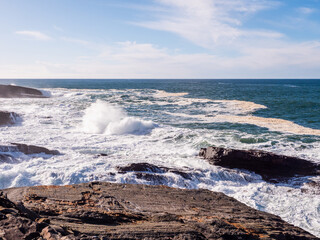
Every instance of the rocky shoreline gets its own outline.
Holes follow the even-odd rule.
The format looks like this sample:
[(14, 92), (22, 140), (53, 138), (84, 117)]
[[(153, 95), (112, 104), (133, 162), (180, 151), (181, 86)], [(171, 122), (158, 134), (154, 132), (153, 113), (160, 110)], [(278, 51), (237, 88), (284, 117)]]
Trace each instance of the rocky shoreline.
[(2, 190), (0, 198), (0, 239), (84, 239), (234, 239), (281, 239), (314, 240), (318, 238), (299, 228), (284, 222), (280, 217), (253, 209), (222, 193), (213, 192), (206, 190), (194, 190), (176, 189), (163, 186), (133, 185), (98, 182), (64, 186), (44, 186), (15, 188)]
[[(253, 209), (222, 193), (205, 190), (193, 190), (177, 189), (161, 186), (166, 183), (164, 173), (172, 173), (180, 176), (184, 179), (192, 179), (192, 174), (183, 170), (154, 165), (147, 163), (133, 163), (129, 165), (116, 167), (118, 174), (134, 173), (137, 178), (159, 186), (120, 184), (101, 182), (95, 182), (66, 186), (47, 186), (25, 187), (0, 190), (0, 240), (21, 239), (120, 239), (271, 239), (320, 239), (305, 231), (287, 223), (277, 216)], [(256, 150), (240, 150), (215, 147), (202, 148), (199, 155), (211, 164), (223, 167), (227, 169), (237, 169), (254, 172), (262, 176), (263, 180), (273, 183), (281, 182), (296, 177), (320, 176), (320, 166), (304, 159), (294, 158)], [(62, 154), (58, 151), (37, 146), (18, 143), (8, 143), (0, 146), (0, 163), (14, 164), (21, 162), (17, 156), (44, 154), (49, 156)], [(7, 85), (0, 85), (0, 98), (45, 98), (42, 92), (36, 89)], [(0, 111), (0, 126), (9, 127), (23, 119), (17, 113)], [(314, 189), (320, 189), (318, 182), (309, 181)], [(101, 153), (96, 157), (108, 157), (106, 153)]]

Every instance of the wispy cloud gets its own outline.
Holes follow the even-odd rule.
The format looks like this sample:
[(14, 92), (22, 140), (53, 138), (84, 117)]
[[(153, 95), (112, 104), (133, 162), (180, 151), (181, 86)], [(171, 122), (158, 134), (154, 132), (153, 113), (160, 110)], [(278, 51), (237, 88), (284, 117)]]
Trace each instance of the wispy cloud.
[[(220, 56), (208, 53), (190, 54), (178, 53), (165, 48), (146, 43), (129, 42), (121, 42), (111, 46), (100, 46), (100, 52), (96, 55), (75, 58), (72, 62), (63, 60), (57, 61), (40, 61), (25, 66), (21, 65), (0, 65), (0, 73), (2, 77), (13, 78), (24, 78), (28, 77), (41, 78), (227, 78), (311, 78), (315, 76), (320, 76), (320, 41), (308, 42), (297, 44), (280, 43), (275, 47), (270, 45), (263, 48), (251, 46), (242, 49), (242, 54), (236, 57), (232, 57)], [(95, 43), (90, 43), (90, 46)]]
[(56, 31), (63, 32), (64, 30), (62, 28), (55, 25), (53, 25), (53, 27)]
[(83, 45), (89, 45), (90, 43), (88, 41), (80, 39), (68, 37), (61, 37), (60, 39), (66, 42), (67, 42)]
[(210, 48), (214, 45), (233, 41), (241, 37), (251, 37), (278, 38), (284, 35), (280, 33), (261, 29), (252, 30), (246, 29), (242, 27), (244, 21), (248, 15), (253, 14), (259, 11), (277, 6), (279, 4), (274, 1), (267, 1), (263, 0), (259, 1), (251, 0), (232, 0), (228, 1), (222, 0), (174, 0), (156, 0), (157, 5), (167, 11), (156, 12), (154, 16), (154, 20), (134, 23), (135, 24), (147, 28), (172, 32), (177, 34), (202, 47)]
[(303, 7), (301, 7), (297, 9), (298, 12), (304, 14), (304, 15), (308, 15), (313, 13), (317, 10), (313, 8)]
[(52, 38), (45, 34), (41, 32), (37, 31), (28, 31), (24, 30), (26, 31), (16, 31), (15, 34), (26, 36), (37, 40), (40, 40), (44, 41), (51, 40)]

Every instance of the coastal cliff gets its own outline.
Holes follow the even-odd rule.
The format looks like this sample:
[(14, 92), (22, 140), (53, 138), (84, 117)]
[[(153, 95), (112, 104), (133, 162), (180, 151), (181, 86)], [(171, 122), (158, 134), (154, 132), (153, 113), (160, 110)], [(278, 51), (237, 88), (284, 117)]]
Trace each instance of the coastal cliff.
[(194, 190), (176, 189), (163, 186), (133, 185), (98, 182), (64, 186), (46, 186), (15, 188), (4, 190), (0, 197), (0, 239), (109, 239), (298, 239), (319, 239), (305, 231), (283, 221), (280, 217), (253, 209), (222, 193), (213, 192), (206, 190)]

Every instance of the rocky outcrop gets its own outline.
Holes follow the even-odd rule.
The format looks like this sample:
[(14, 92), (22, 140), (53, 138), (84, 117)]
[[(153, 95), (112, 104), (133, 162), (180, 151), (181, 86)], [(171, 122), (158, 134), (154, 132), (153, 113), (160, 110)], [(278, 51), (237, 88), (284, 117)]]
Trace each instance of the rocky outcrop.
[(47, 96), (44, 96), (42, 92), (36, 89), (19, 86), (9, 85), (0, 85), (0, 98), (44, 98)]
[(22, 153), (27, 155), (38, 154), (42, 153), (50, 155), (59, 155), (60, 153), (59, 151), (55, 150), (50, 150), (46, 148), (32, 145), (21, 144), (17, 143), (11, 143), (11, 145), (0, 145), (0, 164), (3, 163), (18, 163), (19, 161), (14, 155), (13, 153)]
[(221, 193), (212, 192), (207, 190), (195, 190), (175, 189), (163, 186), (155, 186), (120, 184), (95, 182), (83, 184), (64, 186), (46, 186), (19, 188), (3, 190), (7, 197), (0, 197), (0, 238), (20, 240), (18, 239), (253, 239), (273, 239), (312, 240), (319, 239), (303, 230), (287, 223), (277, 216), (255, 210)]
[(13, 145), (17, 148), (17, 150), (23, 153), (28, 155), (31, 154), (37, 154), (42, 153), (52, 155), (59, 155), (60, 153), (59, 151), (55, 150), (50, 150), (46, 148), (32, 145), (29, 145), (17, 143), (10, 143)]
[(256, 150), (242, 150), (228, 149), (216, 147), (209, 147), (201, 149), (199, 156), (203, 157), (209, 161), (209, 163), (220, 166), (228, 168), (234, 168), (243, 169), (247, 170), (252, 171), (262, 176), (266, 181), (273, 180), (280, 180), (289, 178), (297, 176), (311, 176), (320, 175), (320, 166), (312, 162), (294, 157), (290, 157)]
[(167, 181), (166, 177), (162, 174), (167, 173), (173, 173), (178, 175), (184, 178), (184, 179), (188, 179), (190, 180), (192, 179), (192, 175), (188, 173), (184, 172), (180, 170), (164, 167), (160, 167), (152, 164), (146, 163), (134, 163), (127, 166), (117, 167), (118, 173), (123, 174), (129, 172), (134, 172), (134, 173), (138, 179), (143, 179), (157, 185), (161, 184), (165, 184)]
[(16, 123), (17, 123), (20, 118), (21, 117), (17, 114), (13, 112), (1, 111), (0, 112), (0, 126), (12, 125)]

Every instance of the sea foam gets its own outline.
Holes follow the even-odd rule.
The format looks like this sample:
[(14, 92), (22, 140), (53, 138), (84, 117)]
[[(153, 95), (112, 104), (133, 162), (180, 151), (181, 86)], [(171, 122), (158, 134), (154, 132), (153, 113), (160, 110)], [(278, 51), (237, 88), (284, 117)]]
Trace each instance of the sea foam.
[(102, 100), (98, 100), (85, 110), (85, 114), (83, 118), (83, 127), (84, 131), (88, 133), (103, 134), (111, 135), (134, 134), (147, 134), (158, 125), (151, 121), (142, 120), (138, 118), (134, 117), (128, 117), (122, 108), (115, 105), (112, 105)]

